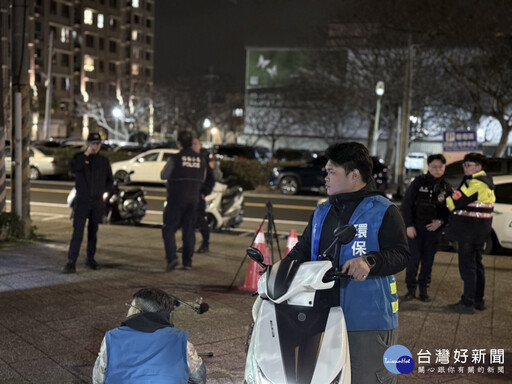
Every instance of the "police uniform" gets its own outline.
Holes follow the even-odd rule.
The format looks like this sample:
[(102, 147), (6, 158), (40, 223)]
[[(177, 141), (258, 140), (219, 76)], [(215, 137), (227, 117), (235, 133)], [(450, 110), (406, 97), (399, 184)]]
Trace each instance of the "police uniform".
[[(68, 252), (68, 262), (74, 265), (78, 257), (83, 237), (86, 220), (88, 221), (87, 238), (87, 264), (94, 267), (96, 264), (94, 260), (96, 250), (98, 226), (102, 221), (104, 212), (103, 193), (109, 189), (113, 183), (113, 179), (111, 167), (108, 159), (100, 154), (96, 154), (87, 156), (83, 153), (79, 153), (72, 159), (70, 169), (75, 175), (75, 180), (76, 196), (74, 202), (73, 227), (73, 233)], [(89, 135), (88, 141), (97, 141), (101, 140), (99, 134), (94, 133)]]
[(189, 147), (172, 156), (162, 171), (161, 177), (167, 180), (167, 203), (164, 210), (162, 234), (168, 266), (176, 263), (176, 242), (175, 235), (177, 230), (181, 227), (182, 231), (183, 247), (183, 265), (186, 269), (192, 266), (192, 259), (195, 243), (195, 228), (197, 208), (199, 201), (200, 192), (205, 176), (206, 166), (204, 158)]
[(446, 223), (449, 215), (445, 200), (451, 194), (453, 189), (442, 177), (437, 179), (429, 173), (416, 177), (408, 188), (401, 205), (401, 210), (406, 227), (414, 227), (417, 235), (414, 239), (408, 238), (411, 255), (406, 271), (406, 284), (410, 295), (415, 296), (417, 286), (420, 286), (420, 299), (428, 300), (427, 289), (431, 281), (431, 273), (435, 255), (442, 232), (441, 227), (434, 231), (427, 230), (426, 226), (436, 220)]
[(489, 240), (491, 234), (492, 216), (495, 200), (493, 180), (483, 170), (470, 176), (466, 176), (457, 190), (446, 201), (447, 207), (452, 213), (446, 236), (449, 240), (458, 241), (459, 272), (464, 283), (464, 292), (460, 301), (467, 307), (474, 307), (478, 309), (484, 309), (485, 270), (482, 261), (482, 255), (485, 242)]

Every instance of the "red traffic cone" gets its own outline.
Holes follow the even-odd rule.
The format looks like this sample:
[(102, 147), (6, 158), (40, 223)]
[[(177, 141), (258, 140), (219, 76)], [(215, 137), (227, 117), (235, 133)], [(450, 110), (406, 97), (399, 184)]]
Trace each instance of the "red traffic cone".
[(292, 229), (288, 238), (287, 241), (285, 253), (284, 257), (285, 256), (286, 257), (296, 244), (298, 241), (297, 233), (295, 229)]
[[(258, 290), (258, 281), (261, 275), (262, 270), (263, 270), (261, 266), (251, 259), (250, 258), (249, 263), (246, 275), (245, 281), (243, 285), (238, 287), (238, 289), (253, 292)], [(260, 226), (260, 230), (255, 239), (252, 246), (260, 251), (264, 257), (264, 261), (267, 265), (267, 256), (264, 233), (262, 228)]]

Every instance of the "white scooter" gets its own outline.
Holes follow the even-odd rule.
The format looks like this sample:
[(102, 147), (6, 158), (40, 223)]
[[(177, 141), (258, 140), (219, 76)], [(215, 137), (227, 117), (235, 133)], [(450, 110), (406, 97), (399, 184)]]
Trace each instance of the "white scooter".
[(238, 186), (228, 188), (226, 184), (216, 182), (212, 193), (205, 197), (206, 208), (205, 211), (208, 223), (211, 230), (219, 230), (227, 228), (236, 228), (243, 222), (244, 202), (243, 189)]
[(264, 268), (264, 272), (258, 283), (258, 297), (253, 307), (253, 316), (254, 324), (247, 355), (245, 374), (246, 384), (316, 384), (351, 383), (350, 357), (347, 332), (343, 312), (340, 306), (321, 306), (318, 293), (333, 287), (335, 279), (345, 277), (335, 266), (332, 258), (327, 255), (337, 243), (348, 244), (353, 238), (356, 231), (354, 226), (346, 225), (338, 228), (334, 232), (335, 239), (323, 253), (321, 260), (299, 263), (295, 260), (285, 258), (270, 266), (264, 265), (261, 251), (251, 247), (247, 249), (247, 255)]

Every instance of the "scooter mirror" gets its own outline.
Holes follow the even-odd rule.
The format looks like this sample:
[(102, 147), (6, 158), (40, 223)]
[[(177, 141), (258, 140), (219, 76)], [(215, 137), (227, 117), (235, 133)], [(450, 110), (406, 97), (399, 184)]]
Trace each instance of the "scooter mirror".
[(248, 256), (262, 267), (264, 268), (268, 267), (262, 262), (264, 261), (264, 257), (260, 251), (256, 248), (252, 247), (248, 247), (246, 252)]
[(355, 226), (351, 225), (347, 224), (349, 225), (344, 225), (336, 228), (334, 231), (334, 235), (338, 240), (341, 244), (346, 244), (350, 242), (354, 237), (356, 233), (356, 229)]

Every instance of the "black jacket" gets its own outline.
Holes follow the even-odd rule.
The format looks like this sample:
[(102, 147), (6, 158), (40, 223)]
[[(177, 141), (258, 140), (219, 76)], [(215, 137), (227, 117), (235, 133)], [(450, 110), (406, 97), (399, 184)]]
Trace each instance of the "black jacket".
[(450, 196), (453, 192), (453, 188), (442, 177), (437, 179), (429, 173), (416, 177), (409, 186), (401, 203), (401, 210), (406, 227), (415, 227), (424, 226), (432, 222), (432, 220), (441, 220), (446, 223), (449, 216), (449, 211), (445, 204), (446, 197)]
[(113, 177), (110, 163), (108, 159), (100, 154), (85, 156), (85, 153), (78, 153), (73, 158), (70, 165), (71, 172), (75, 174), (75, 187), (77, 191), (77, 198), (87, 198), (98, 199), (102, 198), (103, 193), (111, 188), (113, 183)]

